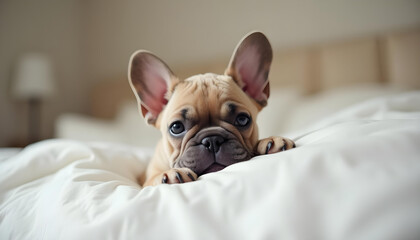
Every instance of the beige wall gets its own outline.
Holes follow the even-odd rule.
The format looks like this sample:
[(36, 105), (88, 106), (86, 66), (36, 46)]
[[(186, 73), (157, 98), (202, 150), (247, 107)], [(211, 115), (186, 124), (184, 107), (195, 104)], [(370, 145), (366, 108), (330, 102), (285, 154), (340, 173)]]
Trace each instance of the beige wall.
[(128, 59), (133, 51), (140, 48), (151, 50), (161, 57), (176, 71), (182, 69), (186, 66), (225, 57), (226, 63), (237, 42), (246, 33), (255, 29), (265, 32), (276, 49), (379, 33), (395, 29), (408, 28), (420, 24), (420, 1), (416, 0), (314, 1), (297, 1), (291, 0), (269, 1), (195, 1), (177, 0), (146, 1), (124, 0), (120, 1), (108, 0), (39, 0), (35, 1), (13, 0), (0, 0), (0, 146), (6, 146), (12, 140), (25, 137), (26, 130), (25, 109), (23, 104), (11, 99), (9, 92), (9, 86), (15, 61), (22, 54), (28, 51), (41, 51), (50, 55), (54, 62), (59, 90), (57, 96), (45, 103), (43, 110), (43, 137), (52, 137), (54, 119), (62, 112), (88, 112), (89, 90), (96, 82), (125, 77)]
[(111, 75), (118, 75), (125, 71), (128, 58), (133, 51), (140, 48), (147, 49), (154, 52), (174, 68), (206, 59), (212, 59), (226, 56), (226, 62), (240, 38), (249, 31), (257, 29), (266, 32), (275, 48), (281, 48), (362, 35), (379, 33), (392, 29), (410, 26), (420, 22), (420, 1), (392, 0), (337, 1), (332, 0), (318, 1), (275, 0), (271, 1), (188, 1), (184, 0), (172, 1), (132, 1), (93, 0), (85, 2), (84, 6), (87, 19), (84, 35), (88, 45), (88, 51), (87, 60), (90, 64), (89, 74), (93, 79), (100, 80)]

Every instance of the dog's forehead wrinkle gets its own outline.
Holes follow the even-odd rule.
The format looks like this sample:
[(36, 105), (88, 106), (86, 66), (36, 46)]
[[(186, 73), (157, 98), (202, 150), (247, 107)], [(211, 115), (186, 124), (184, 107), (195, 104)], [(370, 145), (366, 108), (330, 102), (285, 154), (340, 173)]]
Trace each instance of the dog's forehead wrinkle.
[(229, 112), (231, 113), (235, 113), (237, 109), (237, 105), (233, 103), (228, 103)]
[[(214, 74), (210, 73), (206, 73), (206, 74), (195, 75), (185, 80), (185, 82), (192, 83), (190, 84), (195, 84), (200, 87), (201, 87), (203, 91), (207, 93), (210, 91), (218, 91), (216, 92), (223, 91), (228, 85), (228, 81), (232, 79), (231, 78), (227, 76)], [(212, 86), (211, 88), (208, 86)]]
[(188, 119), (187, 118), (188, 109), (187, 108), (183, 108), (181, 111), (181, 115), (184, 120)]
[[(203, 74), (201, 75), (196, 75), (186, 79), (176, 87), (176, 91), (179, 91), (178, 97), (185, 102), (192, 98), (195, 104), (198, 100), (200, 107), (206, 108), (213, 107), (208, 104), (217, 104), (221, 103), (227, 99), (231, 90), (232, 86), (229, 86), (233, 83), (230, 77), (222, 75), (212, 74)], [(212, 106), (215, 107), (221, 107), (219, 106)]]

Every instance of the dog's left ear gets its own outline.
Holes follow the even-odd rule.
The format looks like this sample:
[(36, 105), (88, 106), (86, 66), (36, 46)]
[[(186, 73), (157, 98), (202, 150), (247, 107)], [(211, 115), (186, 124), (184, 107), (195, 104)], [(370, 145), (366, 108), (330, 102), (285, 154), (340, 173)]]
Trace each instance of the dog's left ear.
[(229, 64), (224, 74), (231, 76), (242, 89), (247, 94), (257, 102), (262, 108), (266, 105), (270, 93), (268, 77), (271, 63), (273, 57), (271, 45), (265, 35), (260, 32), (252, 32), (244, 37), (239, 43), (234, 51)]

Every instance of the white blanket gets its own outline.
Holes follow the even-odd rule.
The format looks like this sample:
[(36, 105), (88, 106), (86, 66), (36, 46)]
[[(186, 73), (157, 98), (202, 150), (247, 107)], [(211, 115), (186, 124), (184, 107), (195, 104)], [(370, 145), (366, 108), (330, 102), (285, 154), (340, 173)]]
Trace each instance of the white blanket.
[(149, 150), (107, 143), (86, 143), (64, 140), (51, 140), (38, 143), (26, 148), (19, 154), (0, 163), (0, 239), (335, 239), (420, 239), (420, 92), (412, 92), (397, 96), (372, 100), (342, 111), (308, 129), (289, 136), (296, 140), (298, 148), (280, 153), (256, 157), (249, 161), (233, 165), (219, 172), (201, 176), (197, 181), (192, 183), (142, 188), (135, 180), (142, 173), (151, 154)]

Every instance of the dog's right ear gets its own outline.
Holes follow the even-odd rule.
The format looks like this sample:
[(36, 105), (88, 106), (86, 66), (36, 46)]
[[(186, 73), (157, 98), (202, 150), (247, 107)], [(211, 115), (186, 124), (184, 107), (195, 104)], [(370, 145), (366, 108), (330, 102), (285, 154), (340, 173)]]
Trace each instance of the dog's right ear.
[(178, 80), (167, 65), (161, 60), (153, 54), (147, 51), (141, 50), (134, 52), (130, 59), (128, 74), (130, 85), (137, 99), (138, 105), (141, 112), (148, 124), (155, 125), (157, 119), (159, 115), (168, 101), (166, 95), (169, 89), (171, 89)]
[(231, 76), (236, 83), (242, 88), (242, 90), (257, 102), (261, 108), (266, 105), (270, 92), (268, 77), (273, 56), (271, 44), (265, 35), (260, 32), (251, 32), (240, 41), (235, 50), (232, 56), (228, 66), (224, 74)]

